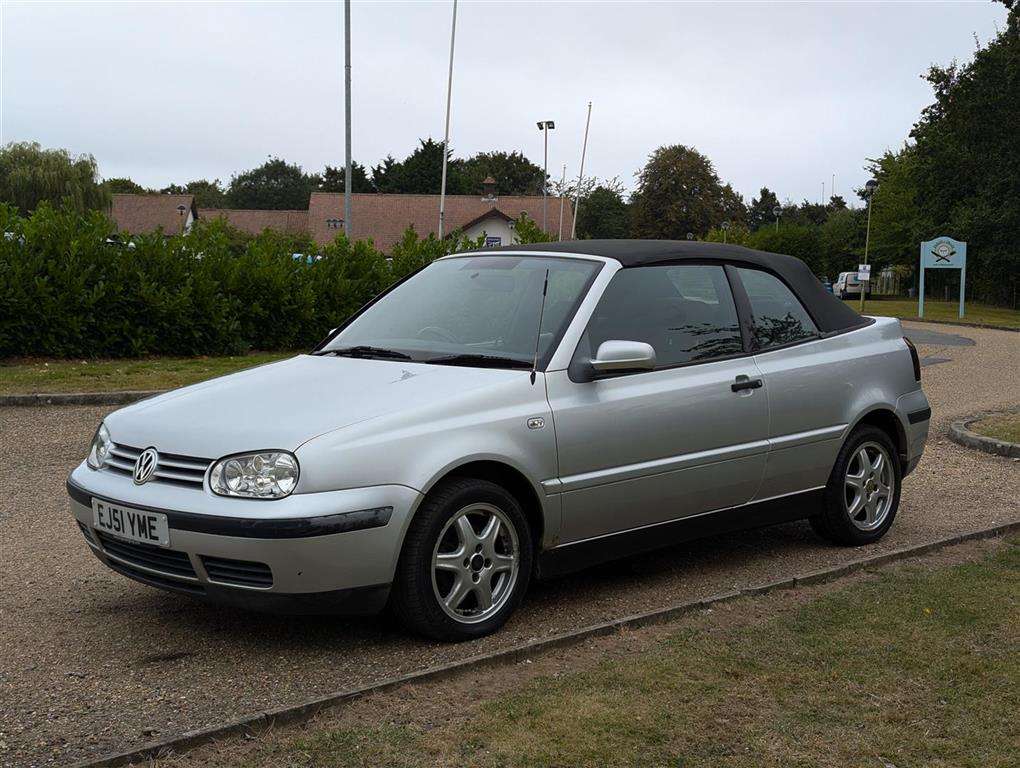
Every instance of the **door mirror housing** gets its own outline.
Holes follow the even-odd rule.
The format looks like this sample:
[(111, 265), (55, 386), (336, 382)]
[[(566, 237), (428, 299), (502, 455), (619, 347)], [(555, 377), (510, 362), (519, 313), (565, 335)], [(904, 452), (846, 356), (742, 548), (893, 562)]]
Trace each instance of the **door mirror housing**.
[(657, 362), (655, 350), (651, 345), (643, 342), (620, 340), (609, 340), (602, 343), (598, 349), (595, 357), (591, 362), (591, 366), (596, 373), (617, 373), (654, 370)]

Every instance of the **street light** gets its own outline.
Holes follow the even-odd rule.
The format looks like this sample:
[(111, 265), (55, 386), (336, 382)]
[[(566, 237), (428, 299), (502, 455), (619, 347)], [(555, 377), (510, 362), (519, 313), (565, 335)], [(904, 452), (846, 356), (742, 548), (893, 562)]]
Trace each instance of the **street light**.
[(778, 233), (778, 228), (779, 220), (782, 210), (781, 206), (775, 205), (772, 211), (775, 217), (775, 229)]
[[(878, 186), (878, 182), (874, 179), (870, 179), (865, 183), (865, 188), (868, 204), (868, 211), (866, 235), (866, 241), (864, 255), (864, 264), (868, 265), (868, 256), (870, 237), (870, 229), (872, 200), (874, 193)], [(860, 296), (860, 310), (863, 314), (865, 303), (865, 299), (866, 287), (862, 281)], [(870, 285), (870, 273), (868, 284)]]
[(727, 241), (727, 232), (730, 227), (730, 221), (725, 221), (720, 225), (723, 231), (724, 239), (724, 243), (728, 242)]
[(547, 184), (548, 176), (547, 172), (548, 154), (548, 131), (556, 128), (553, 120), (537, 121), (537, 128), (544, 133), (544, 153), (543, 176), (543, 232), (547, 231)]

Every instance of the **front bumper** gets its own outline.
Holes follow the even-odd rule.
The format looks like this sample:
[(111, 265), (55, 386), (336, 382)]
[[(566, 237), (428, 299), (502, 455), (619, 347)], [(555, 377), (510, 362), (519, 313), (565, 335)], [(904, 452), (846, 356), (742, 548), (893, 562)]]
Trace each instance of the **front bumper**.
[[(368, 613), (381, 609), (388, 595), (407, 522), (421, 495), (413, 489), (397, 485), (293, 495), (278, 501), (217, 498), (207, 491), (158, 483), (136, 486), (129, 477), (91, 469), (82, 463), (67, 480), (71, 510), (95, 556), (118, 573), (156, 587), (245, 608), (304, 613), (317, 612)], [(136, 509), (160, 512), (168, 517), (170, 546), (165, 549), (117, 539), (94, 529), (92, 498)]]

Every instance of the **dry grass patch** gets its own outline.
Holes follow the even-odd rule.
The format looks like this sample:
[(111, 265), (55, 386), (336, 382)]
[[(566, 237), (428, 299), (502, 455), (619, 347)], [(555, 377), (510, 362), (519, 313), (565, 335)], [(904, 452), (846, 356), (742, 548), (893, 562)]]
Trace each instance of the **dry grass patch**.
[[(959, 324), (983, 324), (1012, 328), (1020, 328), (1020, 311), (1013, 309), (974, 302), (967, 302), (965, 306), (965, 315), (963, 319), (958, 318), (959, 302), (932, 301), (926, 298), (924, 319)], [(887, 316), (905, 319), (917, 319), (918, 303), (916, 299), (886, 299), (872, 298), (866, 300), (864, 314), (875, 316)], [(845, 300), (855, 311), (859, 310), (859, 297)]]
[(245, 355), (222, 357), (119, 359), (111, 360), (52, 360), (34, 359), (0, 362), (0, 394), (18, 394), (171, 389), (291, 356), (295, 353), (275, 353), (258, 352)]
[(1020, 443), (1020, 411), (989, 415), (968, 425), (968, 429), (979, 434), (1007, 442)]

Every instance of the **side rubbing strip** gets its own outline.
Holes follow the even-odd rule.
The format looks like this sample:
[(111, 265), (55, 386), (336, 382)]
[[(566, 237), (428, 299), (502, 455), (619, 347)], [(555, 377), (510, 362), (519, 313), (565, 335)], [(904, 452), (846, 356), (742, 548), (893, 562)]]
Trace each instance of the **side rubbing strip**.
[(930, 420), (931, 414), (931, 407), (908, 413), (908, 420), (910, 424), (914, 424)]

